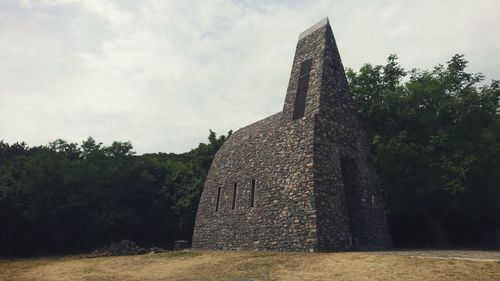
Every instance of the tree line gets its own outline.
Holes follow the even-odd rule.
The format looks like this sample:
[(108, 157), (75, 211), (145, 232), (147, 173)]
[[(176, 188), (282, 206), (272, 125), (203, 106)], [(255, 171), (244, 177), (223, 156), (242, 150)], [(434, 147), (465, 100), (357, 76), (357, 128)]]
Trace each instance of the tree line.
[(385, 66), (365, 64), (358, 72), (347, 70), (347, 77), (368, 138), (371, 143), (382, 190), (384, 194), (389, 222), (395, 245), (407, 247), (416, 246), (491, 246), (500, 244), (500, 81), (494, 80), (489, 84), (484, 83), (484, 75), (477, 73), (466, 72), (468, 62), (463, 55), (455, 55), (444, 65), (439, 65), (430, 70), (413, 69), (408, 72), (400, 66), (395, 55), (390, 55)]
[(214, 132), (210, 132), (208, 143), (201, 143), (197, 148), (182, 154), (162, 153), (135, 155), (131, 142), (114, 142), (108, 147), (89, 138), (80, 144), (57, 140), (46, 146), (29, 147), (24, 143), (9, 144), (2, 141), (0, 147), (0, 255), (16, 255), (26, 256), (75, 253), (85, 251), (127, 238), (145, 246), (160, 246), (167, 249), (172, 247), (173, 240), (190, 239), (192, 235), (196, 209), (203, 183), (214, 155), (226, 139), (224, 135), (217, 137)]
[[(394, 244), (398, 247), (433, 247), (437, 246), (496, 247), (500, 246), (500, 82), (495, 80), (486, 85), (481, 74), (466, 72), (467, 62), (462, 55), (456, 55), (444, 65), (439, 65), (430, 70), (405, 70), (398, 63), (396, 55), (390, 55), (385, 66), (365, 64), (359, 71), (347, 69), (347, 75), (355, 103), (373, 153)], [(198, 200), (209, 168), (215, 154), (231, 133), (218, 136), (210, 130), (208, 141), (186, 153), (160, 153), (136, 155), (130, 142), (113, 142), (109, 147), (89, 137), (80, 144), (57, 140), (44, 146), (29, 147), (24, 143), (8, 144), (0, 140), (0, 256), (24, 256), (79, 253), (123, 239), (130, 239), (142, 245), (169, 248), (176, 239), (191, 239)]]

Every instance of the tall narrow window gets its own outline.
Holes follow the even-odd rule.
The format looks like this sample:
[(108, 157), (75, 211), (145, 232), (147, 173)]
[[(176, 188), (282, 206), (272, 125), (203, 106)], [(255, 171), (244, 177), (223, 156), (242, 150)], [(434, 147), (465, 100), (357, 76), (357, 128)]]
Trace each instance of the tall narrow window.
[(252, 209), (255, 205), (255, 194), (256, 184), (256, 180), (254, 179), (251, 180), (250, 198), (250, 206)]
[(302, 62), (300, 68), (300, 72), (297, 90), (296, 95), (292, 120), (300, 118), (304, 116), (305, 108), (305, 104), (308, 90), (309, 78), (310, 73), (312, 64), (312, 59), (309, 59)]
[(221, 191), (221, 187), (218, 187), (217, 195), (216, 199), (216, 203), (215, 210), (217, 212), (219, 211), (220, 197)]
[(236, 205), (236, 201), (237, 187), (237, 183), (234, 183), (233, 190), (232, 202), (231, 209), (234, 210), (235, 210)]

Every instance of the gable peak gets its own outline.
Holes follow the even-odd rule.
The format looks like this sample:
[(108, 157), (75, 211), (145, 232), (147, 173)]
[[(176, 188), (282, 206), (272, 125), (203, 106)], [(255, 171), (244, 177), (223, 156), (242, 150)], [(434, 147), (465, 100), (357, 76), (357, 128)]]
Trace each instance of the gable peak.
[(318, 29), (326, 25), (330, 25), (328, 17), (326, 17), (324, 18), (315, 24), (299, 34), (299, 36), (298, 40), (300, 40), (307, 36), (311, 34)]

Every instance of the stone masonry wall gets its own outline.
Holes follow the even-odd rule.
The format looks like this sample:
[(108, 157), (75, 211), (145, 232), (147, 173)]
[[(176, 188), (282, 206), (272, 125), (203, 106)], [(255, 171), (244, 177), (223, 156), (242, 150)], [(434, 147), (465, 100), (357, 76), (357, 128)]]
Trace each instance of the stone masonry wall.
[[(345, 248), (360, 249), (378, 249), (391, 247), (391, 242), (383, 206), (383, 201), (377, 186), (377, 181), (372, 159), (365, 141), (350, 92), (344, 70), (331, 28), (327, 25), (316, 32), (322, 32), (325, 40), (324, 63), (320, 104), (315, 125), (314, 163), (316, 169), (315, 192), (317, 199), (319, 248), (326, 250), (337, 250)], [(344, 175), (346, 169), (350, 169), (347, 174), (351, 173), (354, 179), (350, 186), (345, 186)]]
[[(295, 124), (283, 122), (279, 113), (239, 130), (231, 136), (217, 154), (210, 170), (199, 205), (193, 242), (193, 248), (228, 249), (253, 249), (314, 251), (316, 243), (316, 230), (313, 189), (312, 156), (312, 133), (307, 134), (302, 128), (307, 120)], [(252, 179), (256, 179), (255, 206), (250, 208), (250, 191)], [(237, 182), (236, 210), (231, 209), (234, 182)], [(218, 187), (222, 190), (220, 200), (219, 211), (215, 212)]]
[[(344, 72), (330, 26), (327, 20), (317, 25), (298, 41), (283, 111), (236, 131), (220, 149), (216, 155), (207, 178), (199, 205), (193, 238), (193, 247), (208, 249), (246, 249), (292, 251), (324, 251), (368, 248), (373, 249), (390, 247), (390, 239), (383, 209), (383, 203), (376, 185), (376, 177), (368, 149), (364, 141), (349, 92)], [(312, 59), (304, 116), (292, 121), (301, 63), (308, 59)], [(255, 205), (250, 207), (250, 194), (252, 178), (256, 180)], [(237, 187), (235, 210), (231, 209), (234, 183)], [(216, 212), (217, 193), (220, 186), (221, 190), (219, 208)]]

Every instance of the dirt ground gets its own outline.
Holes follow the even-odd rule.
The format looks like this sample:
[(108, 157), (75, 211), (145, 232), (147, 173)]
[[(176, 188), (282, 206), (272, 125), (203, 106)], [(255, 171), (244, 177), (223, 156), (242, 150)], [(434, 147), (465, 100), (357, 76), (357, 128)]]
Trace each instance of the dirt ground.
[(106, 257), (92, 257), (76, 256), (10, 260), (0, 260), (0, 280), (207, 280), (380, 280), (500, 280), (500, 252), (466, 251), (406, 251), (331, 253), (287, 253), (240, 251), (225, 252), (221, 251), (182, 251), (136, 256)]
[(447, 259), (468, 260), (475, 261), (500, 261), (500, 251), (468, 250), (398, 250), (400, 251), (395, 251), (379, 252), (380, 254), (397, 255), (416, 257), (428, 258)]

